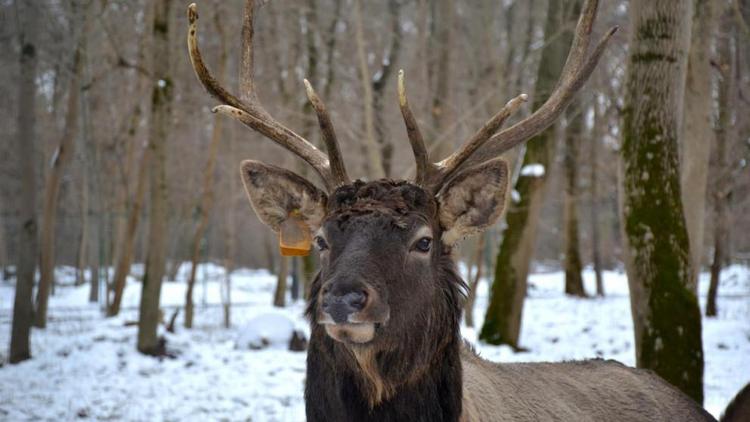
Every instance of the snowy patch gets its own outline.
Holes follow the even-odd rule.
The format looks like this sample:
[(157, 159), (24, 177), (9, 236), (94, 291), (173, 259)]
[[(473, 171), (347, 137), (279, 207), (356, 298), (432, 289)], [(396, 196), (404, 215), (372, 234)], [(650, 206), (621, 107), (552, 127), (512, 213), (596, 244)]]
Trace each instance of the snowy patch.
[(541, 177), (545, 175), (545, 167), (541, 164), (529, 164), (522, 167), (520, 174), (521, 176), (534, 177)]
[[(232, 278), (232, 328), (222, 328), (221, 285), (225, 274), (222, 268), (208, 263), (199, 267), (194, 299), (196, 304), (193, 330), (182, 329), (182, 317), (177, 317), (176, 333), (162, 332), (175, 359), (154, 359), (135, 352), (137, 327), (124, 324), (137, 318), (140, 282), (129, 276), (121, 316), (105, 320), (98, 305), (88, 303), (88, 286), (73, 286), (74, 274), (71, 268), (56, 268), (56, 276), (61, 282), (50, 302), (48, 329), (32, 331), (32, 359), (21, 364), (0, 366), (0, 386), (7, 386), (0, 395), (0, 420), (70, 420), (85, 417), (91, 420), (218, 420), (301, 421), (305, 419), (303, 396), (306, 354), (278, 348), (251, 350), (237, 348), (238, 340), (250, 334), (275, 338), (293, 328), (303, 328), (309, 337), (303, 304), (300, 300), (280, 310), (271, 306), (275, 277), (266, 271), (236, 270)], [(485, 358), (498, 362), (549, 361), (594, 358), (615, 359), (632, 366), (635, 362), (627, 280), (623, 272), (605, 271), (604, 284), (607, 297), (584, 299), (570, 298), (563, 295), (564, 275), (561, 271), (549, 271), (530, 275), (529, 295), (524, 308), (521, 345), (530, 351), (516, 354), (509, 348), (478, 344), (475, 330), (463, 327), (462, 332)], [(718, 417), (729, 401), (750, 379), (750, 331), (750, 269), (734, 265), (723, 271), (718, 300), (719, 317), (702, 320), (705, 361), (705, 407)], [(167, 315), (183, 304), (188, 267), (182, 267), (177, 282), (164, 282), (161, 303)], [(0, 344), (8, 346), (14, 287), (9, 283), (0, 282)], [(474, 319), (480, 328), (487, 307), (488, 285), (484, 279), (479, 286)], [(592, 270), (584, 271), (585, 290), (591, 295), (596, 287)], [(701, 306), (708, 286), (708, 274), (700, 275)], [(0, 362), (7, 358), (7, 348), (0, 348)], [(142, 274), (142, 266), (136, 266), (133, 273)]]
[(288, 349), (289, 344), (295, 329), (294, 321), (289, 316), (282, 312), (275, 312), (258, 315), (241, 328), (236, 343), (236, 348), (257, 350), (265, 348)]

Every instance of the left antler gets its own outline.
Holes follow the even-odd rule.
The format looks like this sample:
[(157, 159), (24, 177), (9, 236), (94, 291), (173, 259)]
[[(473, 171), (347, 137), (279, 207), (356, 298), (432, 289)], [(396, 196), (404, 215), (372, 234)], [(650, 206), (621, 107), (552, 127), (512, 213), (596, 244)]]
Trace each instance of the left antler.
[[(323, 153), (308, 141), (272, 117), (257, 99), (251, 63), (245, 86), (251, 91), (246, 94), (246, 101), (241, 100), (223, 88), (206, 67), (198, 46), (197, 35), (197, 6), (193, 3), (188, 8), (188, 18), (189, 24), (187, 41), (191, 62), (196, 75), (208, 93), (223, 104), (215, 107), (212, 111), (232, 117), (292, 152), (310, 164), (320, 176), (329, 192), (340, 186), (350, 182), (344, 165), (331, 121), (326, 108), (309, 83), (305, 79), (305, 85), (308, 97), (317, 115), (328, 154)], [(246, 25), (247, 31), (242, 33), (248, 50), (247, 59), (252, 63), (253, 30), (251, 25)], [(248, 1), (246, 5), (245, 18), (252, 22), (254, 10), (253, 1)]]

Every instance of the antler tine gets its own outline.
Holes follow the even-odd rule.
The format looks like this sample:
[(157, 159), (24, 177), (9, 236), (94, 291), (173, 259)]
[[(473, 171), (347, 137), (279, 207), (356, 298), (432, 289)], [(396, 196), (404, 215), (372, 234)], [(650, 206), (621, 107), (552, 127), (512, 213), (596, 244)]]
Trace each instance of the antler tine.
[(456, 169), (493, 136), (510, 116), (518, 110), (523, 103), (527, 101), (528, 95), (522, 94), (507, 102), (505, 106), (489, 120), (470, 138), (456, 151), (437, 165), (438, 170), (432, 183), (436, 184), (440, 184), (454, 173)]
[(557, 87), (544, 104), (528, 117), (510, 127), (492, 135), (484, 144), (476, 147), (474, 153), (469, 155), (461, 162), (457, 163), (451, 168), (444, 159), (445, 168), (439, 168), (440, 174), (435, 179), (435, 190), (439, 190), (441, 184), (454, 172), (460, 167), (466, 167), (476, 165), (494, 158), (537, 135), (548, 127), (557, 119), (590, 76), (595, 68), (607, 44), (618, 28), (614, 26), (601, 38), (589, 56), (585, 57), (589, 46), (592, 29), (598, 6), (598, 0), (587, 0), (584, 5), (574, 33), (574, 38), (560, 78)]
[(405, 124), (408, 136), (414, 156), (416, 164), (416, 168), (415, 183), (419, 185), (423, 185), (427, 179), (429, 160), (428, 153), (421, 133), (416, 120), (409, 106), (405, 88), (405, 79), (403, 70), (399, 70), (398, 77), (398, 95), (400, 108)]
[[(332, 191), (339, 183), (332, 173), (328, 157), (305, 139), (273, 118), (262, 106), (254, 93), (248, 93), (246, 102), (241, 100), (227, 91), (211, 74), (205, 65), (197, 41), (197, 22), (198, 18), (197, 7), (195, 3), (188, 5), (188, 18), (189, 24), (187, 41), (191, 62), (197, 77), (209, 94), (223, 104), (213, 108), (214, 112), (232, 117), (303, 159), (314, 168), (321, 178), (327, 190)], [(247, 19), (252, 19), (253, 10), (249, 10), (246, 15)], [(246, 42), (252, 43), (252, 34), (246, 35)], [(252, 75), (249, 75), (250, 86), (252, 86)], [(252, 1), (248, 5), (252, 9)]]
[(325, 143), (330, 163), (330, 167), (334, 181), (337, 186), (344, 185), (350, 183), (340, 150), (335, 131), (326, 107), (313, 88), (308, 80), (304, 79), (307, 96), (313, 108), (316, 112), (324, 143)]

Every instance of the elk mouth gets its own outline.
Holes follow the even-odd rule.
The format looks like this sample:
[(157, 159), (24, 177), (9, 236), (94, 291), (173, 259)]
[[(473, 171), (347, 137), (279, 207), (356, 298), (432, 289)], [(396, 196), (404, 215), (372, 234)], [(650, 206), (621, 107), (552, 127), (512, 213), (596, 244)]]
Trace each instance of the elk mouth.
[(323, 323), (326, 333), (335, 340), (344, 343), (348, 343), (363, 344), (371, 342), (375, 336), (376, 331), (380, 325), (379, 323), (369, 322), (364, 323), (345, 323), (339, 324), (327, 323)]

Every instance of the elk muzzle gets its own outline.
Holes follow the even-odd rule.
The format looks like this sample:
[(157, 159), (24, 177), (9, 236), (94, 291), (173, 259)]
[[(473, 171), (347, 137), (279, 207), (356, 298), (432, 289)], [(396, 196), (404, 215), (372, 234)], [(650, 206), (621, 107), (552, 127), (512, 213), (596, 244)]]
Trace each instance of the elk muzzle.
[(371, 288), (362, 283), (330, 282), (322, 290), (319, 303), (318, 322), (324, 325), (327, 333), (334, 339), (342, 342), (365, 343), (370, 341), (374, 338), (376, 329), (379, 325), (387, 322), (389, 315), (388, 306), (382, 302), (378, 294)]

